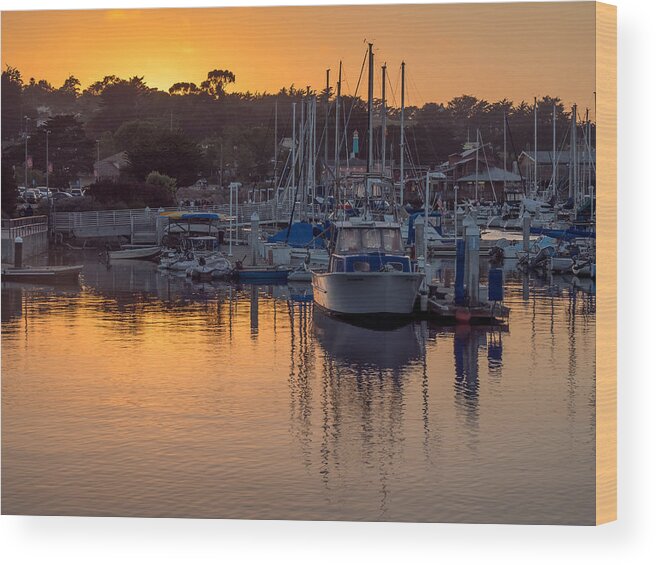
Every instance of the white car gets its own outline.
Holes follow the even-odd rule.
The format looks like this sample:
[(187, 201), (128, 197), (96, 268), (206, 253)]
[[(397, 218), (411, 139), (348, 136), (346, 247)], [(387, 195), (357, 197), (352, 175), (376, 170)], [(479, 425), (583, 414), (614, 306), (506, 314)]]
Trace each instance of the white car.
[(80, 197), (84, 196), (85, 191), (79, 188), (74, 188), (69, 191), (69, 194), (74, 197)]

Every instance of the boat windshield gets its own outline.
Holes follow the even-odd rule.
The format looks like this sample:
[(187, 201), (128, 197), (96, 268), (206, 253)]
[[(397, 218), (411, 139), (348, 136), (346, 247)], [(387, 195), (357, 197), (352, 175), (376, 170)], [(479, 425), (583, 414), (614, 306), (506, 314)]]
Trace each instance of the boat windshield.
[(343, 253), (366, 252), (403, 253), (401, 234), (399, 228), (343, 228), (339, 234), (337, 245), (337, 253)]
[(218, 243), (216, 239), (212, 238), (189, 238), (187, 241), (187, 245), (189, 249), (199, 252), (204, 251), (214, 251), (218, 250)]

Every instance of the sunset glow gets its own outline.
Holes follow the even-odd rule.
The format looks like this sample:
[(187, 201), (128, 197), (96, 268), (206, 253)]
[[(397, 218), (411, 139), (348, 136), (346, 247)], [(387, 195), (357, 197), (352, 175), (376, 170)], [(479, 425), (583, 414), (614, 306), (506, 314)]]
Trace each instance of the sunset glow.
[(9, 12), (2, 13), (2, 64), (19, 68), (24, 78), (48, 79), (57, 88), (70, 73), (78, 77), (84, 87), (106, 75), (143, 76), (149, 85), (166, 91), (176, 81), (201, 83), (210, 69), (230, 69), (237, 77), (233, 90), (274, 92), (285, 86), (324, 88), (326, 68), (334, 69), (330, 81), (334, 84), (340, 58), (344, 63), (346, 93), (354, 93), (367, 42), (374, 42), (377, 66), (387, 62), (393, 91), (396, 95), (400, 61), (406, 60), (408, 73), (408, 103), (441, 102), (465, 93), (493, 100), (505, 98), (520, 101), (547, 94), (560, 97), (566, 102), (592, 107), (594, 84), (594, 3), (424, 5), (321, 7), (181, 9)]

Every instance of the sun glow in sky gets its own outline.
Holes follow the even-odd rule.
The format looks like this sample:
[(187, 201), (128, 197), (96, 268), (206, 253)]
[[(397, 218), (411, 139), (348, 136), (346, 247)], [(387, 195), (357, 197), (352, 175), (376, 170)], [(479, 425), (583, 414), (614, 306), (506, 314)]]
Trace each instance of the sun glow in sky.
[[(2, 64), (19, 68), (25, 78), (47, 79), (57, 88), (71, 73), (80, 79), (84, 87), (110, 73), (126, 78), (133, 75), (144, 76), (148, 85), (165, 90), (178, 81), (201, 83), (210, 69), (230, 69), (238, 78), (232, 90), (274, 92), (285, 86), (324, 88), (326, 68), (331, 68), (333, 86), (340, 58), (344, 63), (344, 89), (348, 95), (354, 92), (368, 41), (374, 42), (377, 68), (386, 61), (392, 86), (391, 103), (398, 102), (400, 60), (407, 61), (407, 103), (442, 102), (465, 93), (492, 100), (507, 98), (517, 102), (544, 95), (560, 96), (567, 104), (592, 105), (594, 87), (595, 27), (595, 6), (593, 2), (568, 3), (470, 4), (252, 8), (223, 8), (10, 12), (2, 13)], [(367, 95), (363, 85), (358, 94)]]

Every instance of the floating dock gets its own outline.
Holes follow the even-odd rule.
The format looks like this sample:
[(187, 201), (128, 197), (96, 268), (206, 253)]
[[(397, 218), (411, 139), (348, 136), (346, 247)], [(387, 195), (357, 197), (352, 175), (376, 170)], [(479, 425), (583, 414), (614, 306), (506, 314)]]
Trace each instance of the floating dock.
[(65, 266), (17, 267), (2, 265), (2, 280), (16, 282), (47, 283), (69, 283), (78, 281), (83, 265)]

